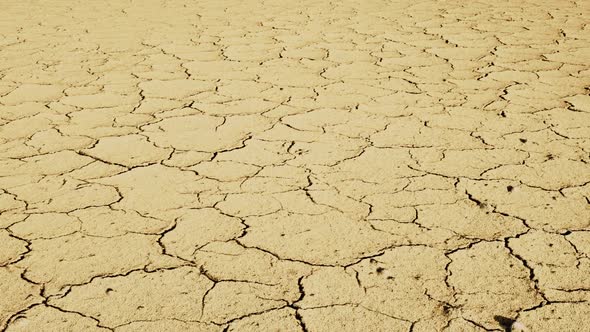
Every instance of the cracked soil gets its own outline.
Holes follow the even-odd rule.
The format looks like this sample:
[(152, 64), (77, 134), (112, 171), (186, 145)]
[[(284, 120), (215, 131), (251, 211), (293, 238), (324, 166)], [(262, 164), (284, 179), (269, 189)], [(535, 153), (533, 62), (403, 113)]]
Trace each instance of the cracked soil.
[(184, 1), (180, 0), (68, 1), (2, 0), (0, 12), (0, 331), (118, 331), (505, 331), (525, 328), (531, 331), (590, 331), (590, 0), (460, 1), (452, 0), (304, 0)]

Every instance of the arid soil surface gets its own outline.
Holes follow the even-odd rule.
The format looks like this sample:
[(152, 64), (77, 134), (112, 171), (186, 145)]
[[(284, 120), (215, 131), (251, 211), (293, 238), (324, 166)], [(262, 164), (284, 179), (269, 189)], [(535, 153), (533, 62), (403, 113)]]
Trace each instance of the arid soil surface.
[(590, 331), (590, 1), (328, 0), (206, 0), (60, 1), (2, 0), (0, 14), (0, 331), (415, 331), (509, 331)]

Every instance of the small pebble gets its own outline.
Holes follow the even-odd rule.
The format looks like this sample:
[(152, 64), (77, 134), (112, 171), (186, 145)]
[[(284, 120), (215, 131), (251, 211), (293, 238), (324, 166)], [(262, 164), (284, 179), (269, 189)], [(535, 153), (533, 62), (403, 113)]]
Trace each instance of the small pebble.
[(510, 332), (525, 332), (529, 331), (524, 324), (517, 321), (515, 321), (511, 326)]

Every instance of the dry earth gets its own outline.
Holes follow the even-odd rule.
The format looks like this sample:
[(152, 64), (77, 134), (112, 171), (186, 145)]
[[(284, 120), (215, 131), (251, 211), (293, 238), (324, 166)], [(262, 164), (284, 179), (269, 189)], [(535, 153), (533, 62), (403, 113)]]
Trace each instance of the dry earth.
[(0, 18), (0, 331), (505, 331), (514, 321), (532, 331), (590, 331), (590, 0), (471, 1), (396, 0), (206, 1), (64, 1), (2, 0)]

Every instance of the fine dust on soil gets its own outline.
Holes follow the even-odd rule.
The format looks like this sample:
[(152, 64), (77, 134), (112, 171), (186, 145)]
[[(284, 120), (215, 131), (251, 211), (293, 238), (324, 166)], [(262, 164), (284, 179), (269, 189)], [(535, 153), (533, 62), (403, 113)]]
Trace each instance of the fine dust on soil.
[(590, 331), (590, 0), (463, 1), (425, 0), (243, 0), (48, 1), (2, 0), (0, 18), (0, 331), (502, 331), (514, 328), (536, 331)]

